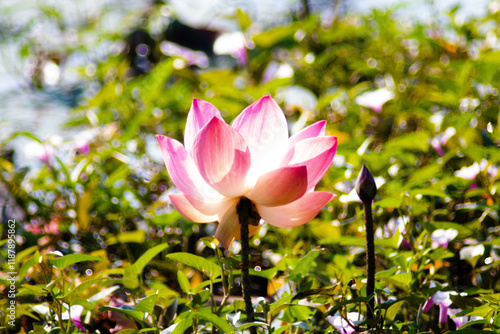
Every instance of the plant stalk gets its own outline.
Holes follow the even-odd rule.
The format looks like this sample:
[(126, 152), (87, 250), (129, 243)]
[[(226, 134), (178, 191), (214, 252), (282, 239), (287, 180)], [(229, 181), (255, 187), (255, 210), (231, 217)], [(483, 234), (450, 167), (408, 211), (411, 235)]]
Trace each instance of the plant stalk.
[[(363, 202), (365, 221), (366, 245), (366, 260), (367, 282), (367, 288), (366, 292), (369, 297), (373, 295), (375, 288), (375, 254), (374, 237), (374, 233), (372, 211), (372, 200), (367, 200)], [(368, 327), (371, 328), (370, 320), (374, 319), (375, 298), (372, 298), (367, 305), (367, 313)]]
[[(252, 203), (249, 199), (242, 197), (237, 207), (237, 213), (239, 218), (241, 237), (241, 264), (242, 288), (247, 318), (247, 322), (251, 323), (255, 321), (253, 308), (251, 300), (251, 291), (249, 269), (249, 221), (253, 214), (253, 208)], [(251, 334), (257, 334), (256, 327), (250, 327), (249, 330)]]

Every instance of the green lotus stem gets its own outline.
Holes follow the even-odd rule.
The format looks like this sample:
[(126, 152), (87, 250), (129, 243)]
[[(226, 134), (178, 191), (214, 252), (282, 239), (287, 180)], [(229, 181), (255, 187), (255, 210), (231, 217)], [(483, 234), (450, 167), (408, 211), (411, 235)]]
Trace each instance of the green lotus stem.
[[(372, 213), (372, 205), (371, 201), (363, 201), (363, 205), (365, 214), (365, 222), (366, 244), (367, 251), (366, 254), (367, 285), (367, 291), (366, 289), (367, 296), (372, 296), (374, 292), (375, 288), (375, 254), (374, 237), (374, 233)], [(367, 313), (367, 320), (373, 320), (374, 318), (375, 299), (373, 298), (368, 302)]]
[(367, 286), (366, 293), (368, 297), (373, 297), (367, 304), (367, 315), (368, 327), (371, 328), (374, 317), (375, 300), (373, 296), (375, 289), (375, 257), (374, 234), (372, 211), (372, 203), (375, 197), (377, 190), (374, 178), (366, 166), (363, 165), (356, 182), (356, 191), (363, 204), (365, 221), (366, 245), (366, 260), (367, 282)]
[[(236, 209), (239, 218), (241, 237), (241, 254), (242, 288), (246, 311), (247, 318), (247, 322), (251, 323), (255, 321), (253, 308), (251, 300), (251, 291), (249, 269), (249, 229), (248, 225), (251, 217), (253, 217), (253, 211), (254, 205), (249, 199), (242, 197)], [(255, 327), (250, 327), (249, 329), (251, 334), (256, 334), (257, 332)]]

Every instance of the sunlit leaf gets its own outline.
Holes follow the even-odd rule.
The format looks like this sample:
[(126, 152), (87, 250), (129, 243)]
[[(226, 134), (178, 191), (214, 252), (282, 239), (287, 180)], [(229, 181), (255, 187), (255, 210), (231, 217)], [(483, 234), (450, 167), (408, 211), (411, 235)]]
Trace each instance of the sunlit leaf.
[(184, 293), (189, 293), (190, 291), (190, 284), (188, 279), (186, 275), (182, 270), (178, 270), (177, 272), (177, 276), (178, 282), (181, 288)]
[(38, 250), (36, 250), (35, 254), (28, 260), (23, 264), (19, 272), (19, 276), (21, 279), (24, 278), (28, 270), (33, 266), (42, 262), (42, 258)]
[(220, 267), (214, 263), (199, 256), (188, 253), (181, 252), (177, 253), (168, 254), (167, 257), (168, 259), (176, 261), (192, 267), (204, 273), (212, 279), (214, 279), (221, 275), (222, 272)]
[(209, 321), (225, 333), (229, 333), (234, 332), (233, 327), (227, 323), (227, 321), (223, 318), (219, 317), (216, 315), (212, 313), (208, 312), (197, 312), (196, 314), (195, 312), (195, 317)]
[(85, 254), (70, 254), (50, 261), (53, 266), (59, 269), (62, 269), (74, 264), (87, 261), (105, 261), (105, 259), (95, 256), (93, 256)]
[(124, 306), (119, 307), (105, 306), (100, 307), (99, 310), (100, 312), (109, 311), (113, 311), (121, 313), (140, 322), (142, 322), (145, 316), (144, 312), (138, 311), (133, 309), (132, 307), (124, 305)]
[(289, 275), (289, 279), (293, 281), (298, 282), (304, 277), (305, 277), (313, 265), (316, 258), (320, 255), (321, 251), (319, 250), (312, 250), (298, 262), (293, 270)]
[(158, 297), (158, 294), (154, 294), (150, 296), (142, 299), (141, 299), (135, 307), (135, 310), (138, 311), (144, 312), (150, 314), (153, 312), (156, 301)]

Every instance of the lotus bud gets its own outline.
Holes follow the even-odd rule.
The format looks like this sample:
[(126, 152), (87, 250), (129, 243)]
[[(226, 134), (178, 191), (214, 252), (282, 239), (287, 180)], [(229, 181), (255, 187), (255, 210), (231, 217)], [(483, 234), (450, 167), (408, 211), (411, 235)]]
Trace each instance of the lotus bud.
[(356, 190), (359, 197), (363, 202), (368, 201), (372, 201), (375, 197), (377, 190), (376, 184), (374, 179), (372, 175), (368, 169), (364, 164), (358, 176), (356, 183)]

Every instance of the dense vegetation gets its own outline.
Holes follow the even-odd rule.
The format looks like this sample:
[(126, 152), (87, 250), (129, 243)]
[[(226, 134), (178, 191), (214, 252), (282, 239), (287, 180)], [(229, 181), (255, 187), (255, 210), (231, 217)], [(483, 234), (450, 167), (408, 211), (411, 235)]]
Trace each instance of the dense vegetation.
[[(327, 133), (339, 137), (334, 162), (316, 189), (338, 194), (313, 221), (287, 230), (264, 224), (251, 240), (250, 264), (257, 322), (261, 333), (346, 333), (366, 329), (366, 282), (363, 207), (354, 190), (354, 183), (364, 163), (376, 179), (378, 190), (372, 209), (376, 232), (376, 326), (371, 331), (400, 333), (500, 332), (500, 290), (499, 167), (500, 7), (494, 1), (485, 17), (458, 21), (453, 11), (429, 24), (398, 19), (393, 12), (376, 10), (367, 15), (339, 15), (293, 14), (286, 23), (265, 28), (251, 21), (242, 9), (233, 15), (246, 41), (230, 55), (215, 55), (210, 46), (217, 34), (207, 30), (193, 30), (196, 52), (174, 46), (176, 30), (183, 28), (166, 5), (159, 2), (138, 15), (127, 17), (135, 28), (101, 35), (93, 41), (107, 51), (79, 67), (79, 84), (85, 91), (72, 111), (67, 127), (81, 131), (77, 140), (56, 144), (20, 131), (0, 144), (0, 187), (9, 199), (2, 204), (1, 273), (17, 272), (15, 327), (9, 326), (10, 280), (1, 277), (0, 323), (4, 332), (40, 333), (113, 332), (198, 333), (242, 331), (247, 328), (240, 286), (240, 247), (237, 241), (226, 251), (213, 239), (216, 223), (197, 224), (185, 219), (170, 205), (167, 194), (175, 190), (164, 165), (154, 134), (165, 134), (182, 142), (186, 119), (193, 97), (215, 104), (228, 122), (258, 98), (269, 94), (282, 106), (292, 133), (319, 120), (327, 120)], [(48, 89), (42, 66), (49, 64), (63, 68), (70, 54), (91, 54), (88, 35), (97, 34), (100, 20), (94, 19), (73, 32), (77, 36), (52, 50), (27, 37), (20, 56), (33, 64), (32, 89)], [(40, 169), (29, 171), (14, 164), (8, 150), (11, 139), (27, 135), (43, 152)], [(16, 270), (8, 268), (9, 220), (16, 220)], [(44, 7), (44, 20), (51, 20), (65, 36), (64, 17)]]

